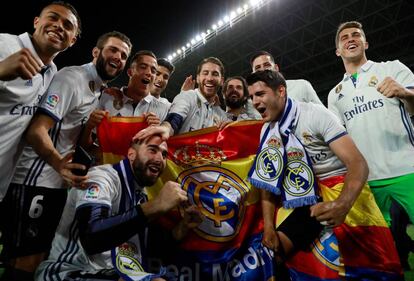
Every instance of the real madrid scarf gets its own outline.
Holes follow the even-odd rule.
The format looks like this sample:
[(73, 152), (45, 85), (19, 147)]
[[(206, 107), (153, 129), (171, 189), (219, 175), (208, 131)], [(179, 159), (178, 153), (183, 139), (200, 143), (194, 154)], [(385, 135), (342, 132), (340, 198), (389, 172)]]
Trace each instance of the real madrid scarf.
[(293, 131), (297, 124), (300, 111), (296, 102), (288, 98), (282, 116), (279, 121), (264, 124), (266, 129), (261, 139), (259, 149), (252, 167), (249, 172), (248, 179), (254, 186), (271, 192), (277, 195), (282, 195), (284, 208), (293, 208), (317, 203), (317, 185), (310, 160), (300, 140), (294, 135)]
[[(121, 245), (111, 250), (111, 257), (113, 265), (120, 277), (127, 281), (136, 281), (138, 280), (145, 281), (160, 277), (166, 273), (166, 269), (162, 267), (159, 274), (149, 273), (145, 272), (146, 267), (145, 258), (145, 253), (147, 230), (146, 229), (141, 232), (139, 232)], [(146, 195), (142, 192), (136, 192), (135, 187), (135, 180), (130, 165), (129, 160), (126, 159), (112, 166), (116, 170), (121, 181), (122, 188), (122, 192), (119, 210), (120, 213), (132, 208), (137, 204), (146, 201)]]

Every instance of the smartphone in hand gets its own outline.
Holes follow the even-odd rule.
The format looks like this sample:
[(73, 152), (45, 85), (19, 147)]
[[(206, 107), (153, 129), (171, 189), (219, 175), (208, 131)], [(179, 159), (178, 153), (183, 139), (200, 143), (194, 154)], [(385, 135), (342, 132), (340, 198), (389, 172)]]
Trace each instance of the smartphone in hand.
[(73, 156), (72, 163), (76, 163), (84, 165), (87, 168), (84, 170), (78, 169), (74, 169), (73, 168), (72, 173), (79, 176), (83, 176), (87, 174), (88, 170), (90, 167), (92, 163), (92, 157), (84, 150), (82, 146), (78, 145), (75, 150), (75, 152)]

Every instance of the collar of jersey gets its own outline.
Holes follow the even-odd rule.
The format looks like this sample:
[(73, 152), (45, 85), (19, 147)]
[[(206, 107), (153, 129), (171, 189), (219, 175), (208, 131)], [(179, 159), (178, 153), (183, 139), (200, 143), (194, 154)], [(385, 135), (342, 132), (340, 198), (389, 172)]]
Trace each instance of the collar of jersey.
[(201, 101), (203, 103), (207, 105), (209, 105), (209, 103), (203, 95), (199, 89), (198, 87), (197, 89), (195, 89), (196, 94)]
[(100, 77), (97, 72), (96, 67), (92, 62), (89, 63), (84, 65), (88, 74), (89, 78), (90, 81), (94, 81), (95, 83), (95, 92), (98, 91), (100, 95), (100, 89), (103, 84), (104, 84), (102, 79)]
[[(127, 89), (129, 87), (125, 86), (121, 88), (122, 94), (123, 92), (123, 101), (124, 103), (128, 103), (132, 104), (136, 102), (135, 101), (126, 95)], [(149, 104), (154, 98), (149, 92), (143, 99), (142, 98), (138, 104), (142, 103), (144, 101)]]
[[(367, 61), (367, 62), (360, 67), (360, 72), (358, 73), (365, 72), (369, 71), (369, 70), (374, 64), (374, 62), (370, 60)], [(343, 81), (347, 81), (352, 75), (352, 74), (345, 73), (344, 76)]]
[[(21, 34), (18, 37), (24, 48), (25, 48), (29, 49), (34, 56), (42, 63), (42, 66), (44, 66), (43, 63), (37, 53), (34, 47), (29, 34), (26, 32)], [(48, 66), (50, 67), (54, 66), (53, 60)]]

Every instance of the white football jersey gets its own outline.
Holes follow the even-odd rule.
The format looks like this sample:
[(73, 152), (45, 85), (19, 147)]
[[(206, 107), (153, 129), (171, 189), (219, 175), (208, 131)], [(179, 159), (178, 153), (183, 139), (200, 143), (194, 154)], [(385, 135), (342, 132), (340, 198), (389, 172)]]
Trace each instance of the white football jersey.
[[(38, 109), (43, 114), (47, 114), (56, 121), (55, 125), (49, 132), (50, 137), (53, 142), (56, 149), (61, 155), (65, 155), (74, 149), (77, 142), (83, 126), (88, 119), (92, 111), (97, 107), (102, 81), (98, 75), (95, 66), (91, 63), (80, 66), (65, 67), (56, 74), (41, 103)], [(63, 188), (63, 180), (59, 174), (49, 165), (38, 156), (31, 147), (26, 146), (18, 163), (15, 174), (12, 181), (13, 183), (52, 188)]]
[[(43, 67), (43, 72), (35, 75), (32, 79), (26, 80), (19, 78), (9, 81), (0, 81), (0, 135), (1, 139), (0, 144), (0, 202), (5, 195), (13, 175), (19, 157), (23, 148), (23, 144), (21, 140), (23, 134), (30, 122), (44, 93), (49, 85), (57, 69), (53, 62), (49, 65)], [(35, 50), (28, 33), (23, 33), (18, 36), (9, 34), (0, 34), (0, 60), (4, 60), (9, 56), (19, 51), (23, 48), (29, 49), (33, 56), (40, 60)]]
[(328, 98), (328, 108), (340, 118), (348, 132), (367, 161), (369, 168), (369, 180), (377, 180), (395, 177), (407, 174), (414, 173), (414, 130), (404, 103), (399, 98), (386, 98), (377, 89), (378, 85), (388, 76), (394, 79), (401, 85), (408, 88), (414, 86), (414, 75), (407, 67), (398, 61), (391, 61), (379, 63), (368, 61), (359, 70), (355, 87), (349, 75), (345, 74), (343, 80), (330, 91)]

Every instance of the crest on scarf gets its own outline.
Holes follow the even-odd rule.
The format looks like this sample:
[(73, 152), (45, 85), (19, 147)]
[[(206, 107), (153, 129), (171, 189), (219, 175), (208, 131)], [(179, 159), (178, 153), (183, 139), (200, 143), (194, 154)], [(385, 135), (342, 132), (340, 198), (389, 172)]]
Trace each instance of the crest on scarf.
[(275, 166), (276, 163), (283, 163), (283, 157), (279, 149), (281, 145), (281, 140), (273, 135), (266, 143), (267, 147), (261, 151), (257, 158), (256, 165), (256, 173), (259, 178), (265, 181), (269, 181), (269, 182), (273, 181), (281, 175), (282, 171), (282, 165)]
[(312, 189), (314, 182), (314, 177), (313, 173), (311, 169), (302, 159), (304, 158), (304, 154), (302, 150), (294, 148), (290, 148), (287, 153), (288, 162), (284, 181), (283, 185), (286, 193), (294, 197), (304, 196), (314, 189)]
[(238, 175), (231, 171), (221, 167), (207, 165), (183, 171), (178, 177), (177, 181), (181, 183), (183, 190), (187, 191), (189, 201), (193, 204), (198, 206), (201, 212), (206, 217), (203, 221), (194, 231), (200, 236), (208, 240), (218, 242), (225, 242), (231, 240), (238, 233), (241, 226), (239, 222), (243, 220), (245, 211), (245, 207), (243, 203), (249, 189), (247, 185)]

